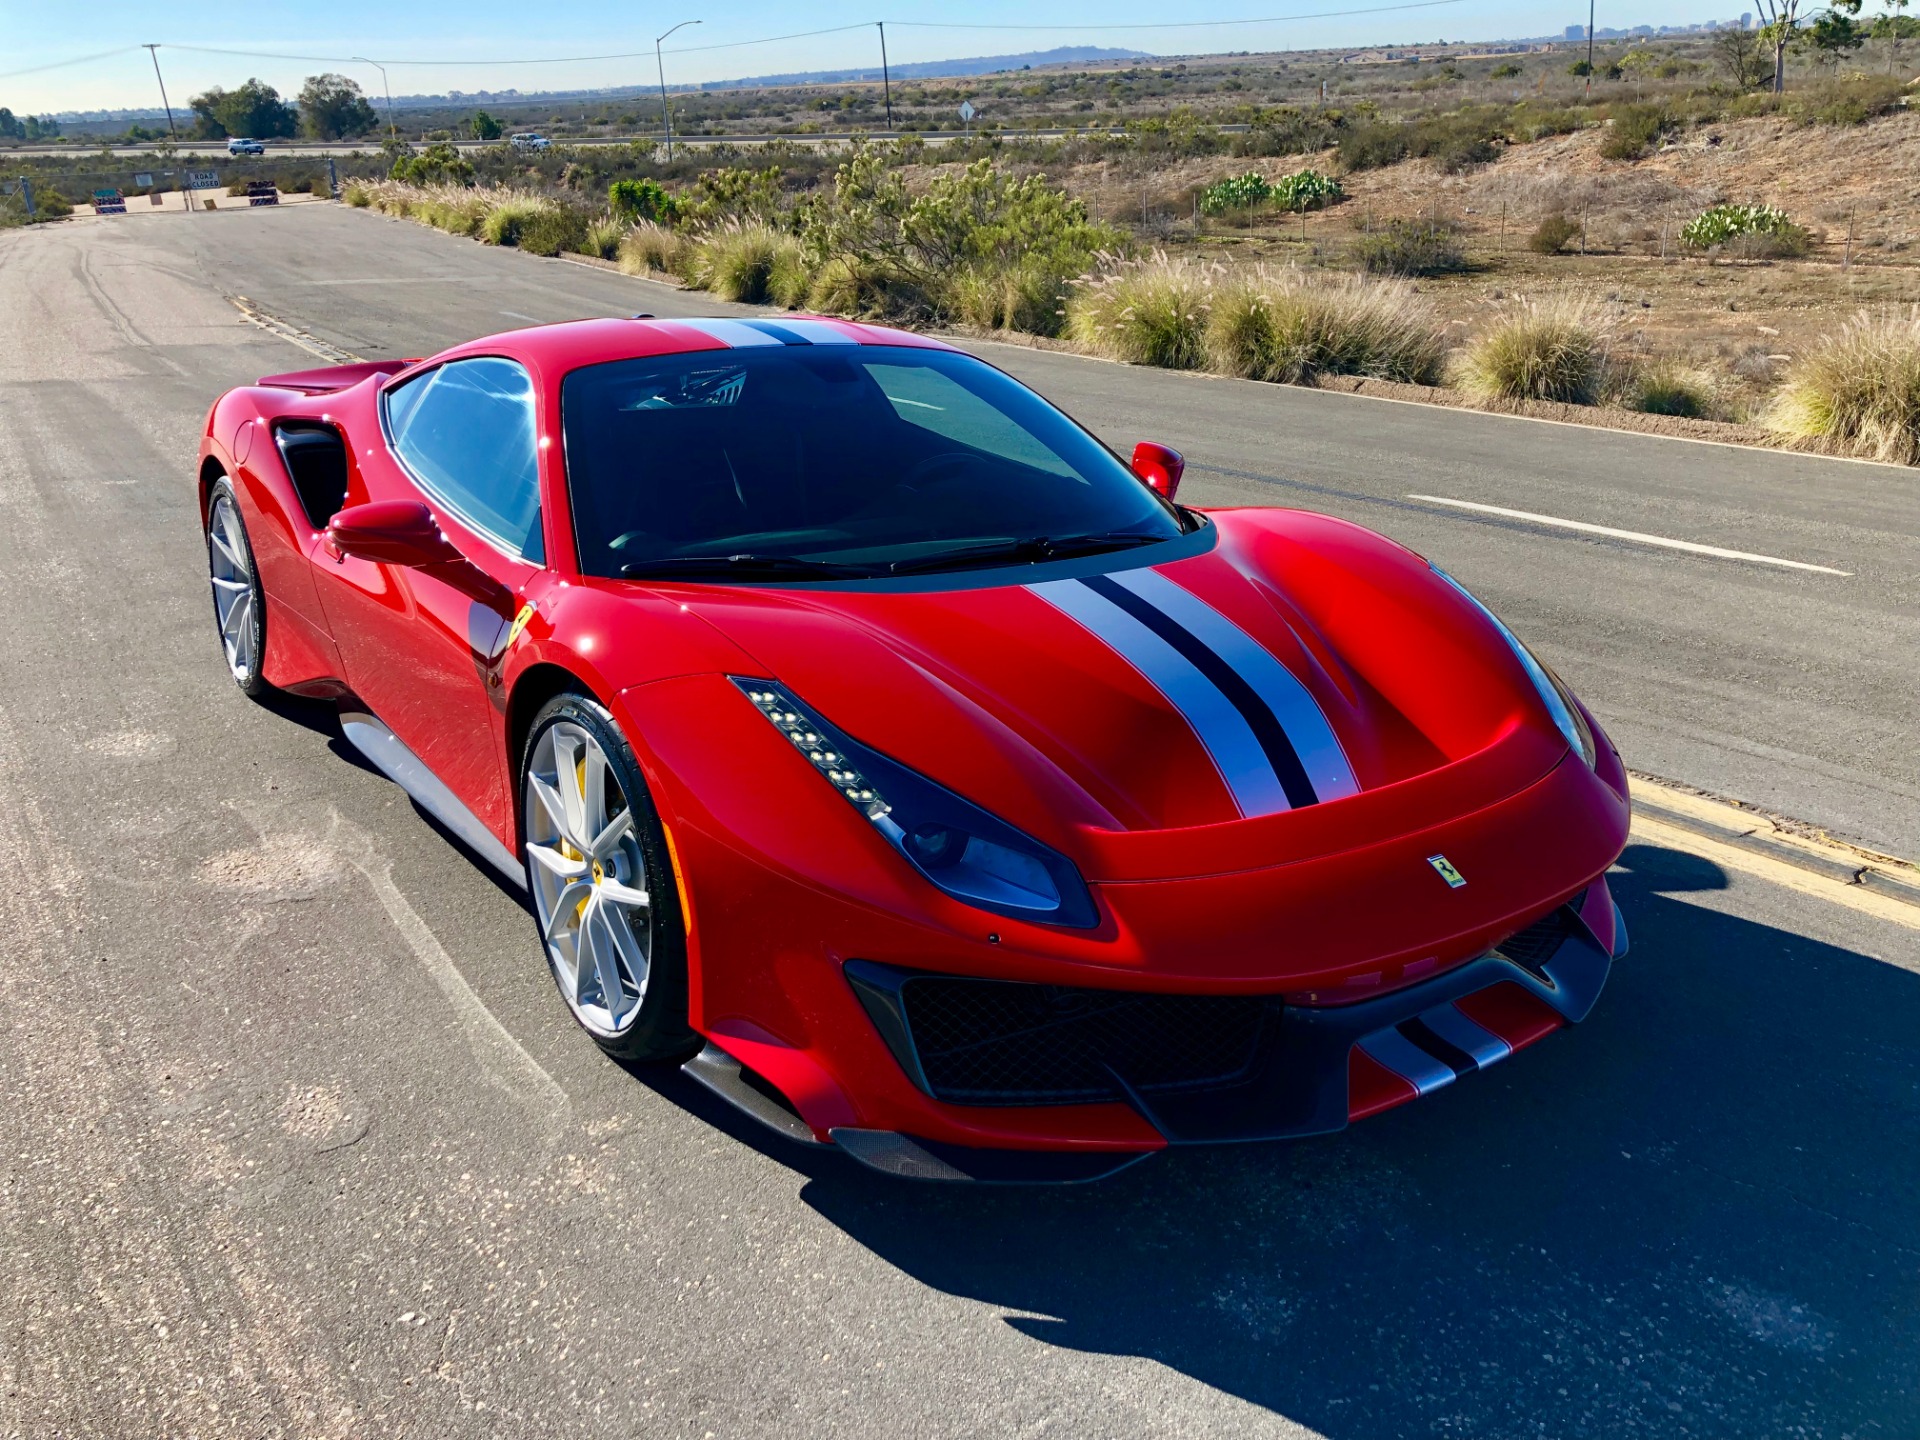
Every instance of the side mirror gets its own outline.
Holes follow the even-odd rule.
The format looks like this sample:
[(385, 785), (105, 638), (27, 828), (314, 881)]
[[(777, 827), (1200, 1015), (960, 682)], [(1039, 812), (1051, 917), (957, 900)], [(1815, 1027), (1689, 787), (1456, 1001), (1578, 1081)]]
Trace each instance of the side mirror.
[(332, 555), (346, 555), (383, 564), (413, 567), (463, 560), (462, 553), (445, 538), (427, 506), (417, 501), (384, 501), (349, 507), (338, 512), (328, 525), (325, 544)]
[(1132, 455), (1131, 468), (1137, 477), (1168, 500), (1174, 499), (1184, 471), (1185, 460), (1180, 453), (1155, 442), (1143, 441), (1136, 445)]

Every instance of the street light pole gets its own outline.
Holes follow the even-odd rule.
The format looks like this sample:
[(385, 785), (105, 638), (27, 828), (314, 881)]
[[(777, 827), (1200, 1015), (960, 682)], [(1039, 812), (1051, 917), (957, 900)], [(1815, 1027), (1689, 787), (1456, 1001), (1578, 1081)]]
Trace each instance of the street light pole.
[(177, 140), (177, 132), (157, 58), (158, 43), (151, 43), (142, 46), (149, 49), (152, 58), (168, 121), (170, 138)]
[(370, 65), (379, 70), (382, 75), (384, 92), (389, 123), (390, 140), (398, 139), (394, 120), (390, 86), (385, 66), (366, 57), (350, 57), (357, 62)]
[(698, 18), (681, 22), (656, 38), (656, 63), (663, 110), (663, 122), (667, 151), (667, 162), (671, 164), (673, 153), (673, 139), (670, 110), (664, 79), (664, 72), (661, 45), (664, 40), (681, 28), (702, 23)]
[(886, 118), (889, 131), (893, 131), (894, 123), (890, 93), (890, 78), (883, 21), (876, 23), (878, 27), (883, 61), (883, 89), (885, 97)]

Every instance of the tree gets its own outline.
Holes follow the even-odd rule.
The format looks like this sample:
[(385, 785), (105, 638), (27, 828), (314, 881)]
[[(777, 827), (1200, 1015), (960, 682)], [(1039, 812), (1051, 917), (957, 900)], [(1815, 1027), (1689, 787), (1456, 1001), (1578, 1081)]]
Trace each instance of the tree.
[(196, 130), (201, 138), (217, 139), (231, 137), (269, 138), (290, 137), (296, 133), (298, 116), (293, 108), (283, 102), (275, 89), (253, 77), (231, 92), (217, 86), (189, 101), (196, 116)]
[(1861, 47), (1867, 38), (1864, 28), (1856, 24), (1852, 16), (1858, 13), (1863, 0), (1837, 0), (1837, 5), (1815, 16), (1811, 24), (1800, 31), (1798, 42), (1801, 48), (1811, 51), (1817, 63), (1833, 66), (1846, 54)]
[(1757, 88), (1768, 76), (1766, 44), (1761, 33), (1754, 30), (1735, 28), (1724, 28), (1715, 32), (1709, 43), (1714, 62), (1737, 88), (1744, 91)]
[(301, 126), (308, 136), (324, 140), (342, 139), (367, 133), (378, 124), (375, 111), (356, 82), (339, 74), (329, 72), (307, 78), (297, 98)]
[(1872, 33), (1876, 38), (1884, 37), (1889, 41), (1888, 73), (1892, 76), (1896, 67), (1900, 41), (1920, 29), (1920, 22), (1903, 14), (1911, 0), (1881, 0), (1886, 13), (1873, 22)]
[(503, 124), (482, 109), (474, 114), (470, 123), (475, 139), (482, 141), (497, 141), (503, 133)]
[(59, 123), (50, 116), (27, 116), (24, 122), (24, 139), (30, 142), (60, 137), (61, 129)]

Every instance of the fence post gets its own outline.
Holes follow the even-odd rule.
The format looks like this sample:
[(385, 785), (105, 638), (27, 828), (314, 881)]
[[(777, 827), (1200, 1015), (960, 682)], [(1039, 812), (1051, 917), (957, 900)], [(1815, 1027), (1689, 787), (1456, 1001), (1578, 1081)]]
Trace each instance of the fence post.
[(33, 198), (31, 180), (29, 176), (21, 175), (21, 191), (27, 216), (30, 221), (36, 217), (36, 209)]
[(338, 200), (340, 196), (340, 190), (334, 158), (330, 154), (327, 158), (327, 166), (330, 198)]

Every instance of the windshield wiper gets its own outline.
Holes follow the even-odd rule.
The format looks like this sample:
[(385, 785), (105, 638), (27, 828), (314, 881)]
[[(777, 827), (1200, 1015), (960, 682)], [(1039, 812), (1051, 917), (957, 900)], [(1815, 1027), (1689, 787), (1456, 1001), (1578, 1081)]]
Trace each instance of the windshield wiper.
[(1036, 562), (1120, 550), (1157, 542), (1170, 537), (1132, 532), (1107, 532), (1056, 537), (1048, 536), (1002, 540), (894, 562), (886, 567), (885, 574), (898, 575), (1007, 563)]
[(786, 578), (819, 580), (872, 577), (876, 572), (872, 567), (837, 563), (790, 556), (745, 554), (705, 555), (654, 558), (623, 564), (619, 573), (626, 578), (670, 579), (675, 578), (700, 579), (721, 578), (741, 580)]

